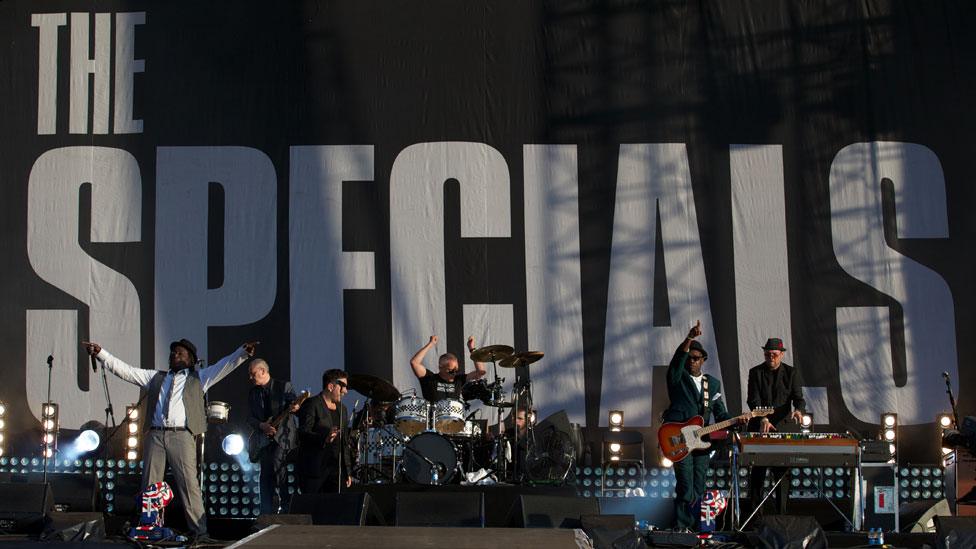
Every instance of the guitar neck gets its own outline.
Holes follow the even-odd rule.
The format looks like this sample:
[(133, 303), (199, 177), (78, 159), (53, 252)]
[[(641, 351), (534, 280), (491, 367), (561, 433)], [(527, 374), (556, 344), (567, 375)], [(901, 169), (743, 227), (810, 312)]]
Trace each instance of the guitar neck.
[(715, 431), (721, 430), (734, 424), (741, 418), (749, 419), (752, 415), (748, 413), (727, 420), (704, 427), (698, 430), (698, 435), (706, 435)]

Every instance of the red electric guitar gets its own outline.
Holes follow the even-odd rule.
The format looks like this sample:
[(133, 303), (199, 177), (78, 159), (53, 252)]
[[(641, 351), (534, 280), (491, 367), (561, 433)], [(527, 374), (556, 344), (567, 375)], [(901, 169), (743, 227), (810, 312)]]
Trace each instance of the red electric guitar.
[(704, 427), (704, 419), (700, 416), (695, 416), (685, 422), (666, 422), (658, 429), (658, 439), (663, 455), (675, 463), (685, 458), (691, 451), (710, 448), (710, 442), (704, 441), (702, 437), (712, 432), (724, 429), (736, 423), (742, 418), (748, 419), (766, 416), (775, 411), (770, 407), (756, 409), (736, 417)]

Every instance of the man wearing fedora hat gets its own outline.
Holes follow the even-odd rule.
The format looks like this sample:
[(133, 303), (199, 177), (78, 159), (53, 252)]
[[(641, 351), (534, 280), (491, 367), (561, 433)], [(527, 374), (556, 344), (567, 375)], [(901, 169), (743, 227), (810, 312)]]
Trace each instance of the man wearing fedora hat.
[[(798, 369), (782, 361), (787, 350), (781, 338), (769, 338), (763, 346), (764, 362), (750, 369), (748, 377), (747, 406), (751, 409), (762, 407), (771, 407), (775, 409), (769, 416), (752, 419), (749, 430), (767, 433), (788, 427), (797, 428), (805, 411), (805, 403), (802, 392), (802, 379)], [(789, 490), (788, 468), (775, 466), (772, 470), (775, 478), (783, 477), (776, 495), (777, 510), (780, 515), (785, 513)], [(754, 507), (762, 498), (762, 490), (768, 468), (757, 466), (752, 469), (750, 487), (750, 500)], [(787, 420), (792, 420), (792, 425), (787, 424)]]
[(254, 355), (256, 342), (245, 343), (231, 354), (212, 365), (196, 369), (203, 361), (198, 360), (196, 346), (186, 338), (170, 343), (169, 371), (143, 369), (131, 366), (111, 354), (96, 343), (82, 342), (89, 354), (99, 360), (106, 369), (122, 379), (139, 386), (146, 391), (145, 432), (143, 442), (143, 464), (142, 487), (162, 481), (168, 464), (173, 471), (175, 483), (174, 488), (184, 504), (187, 524), (197, 542), (205, 542), (209, 540), (202, 494), (197, 474), (196, 436), (205, 433), (207, 424), (204, 408), (204, 392)]

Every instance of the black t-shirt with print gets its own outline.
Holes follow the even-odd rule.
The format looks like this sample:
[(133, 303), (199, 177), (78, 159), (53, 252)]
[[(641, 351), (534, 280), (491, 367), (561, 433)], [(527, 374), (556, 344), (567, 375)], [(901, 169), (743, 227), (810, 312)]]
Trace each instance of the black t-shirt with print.
[(434, 402), (447, 399), (461, 400), (461, 389), (465, 382), (465, 376), (459, 372), (455, 377), (453, 381), (446, 381), (437, 374), (427, 369), (424, 377), (419, 379), (423, 398), (429, 401)]

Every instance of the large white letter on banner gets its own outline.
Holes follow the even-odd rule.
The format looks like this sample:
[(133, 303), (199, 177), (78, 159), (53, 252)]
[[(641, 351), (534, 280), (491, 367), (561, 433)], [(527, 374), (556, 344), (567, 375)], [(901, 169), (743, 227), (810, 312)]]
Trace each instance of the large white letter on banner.
[(573, 422), (585, 423), (580, 246), (577, 163), (576, 147), (572, 145), (525, 145), (524, 149), (524, 175), (526, 287), (529, 349), (545, 351), (545, 358), (531, 369), (534, 402), (538, 405), (540, 418), (563, 408)]
[[(142, 185), (140, 170), (135, 158), (124, 150), (101, 147), (66, 147), (46, 152), (37, 159), (31, 171), (28, 184), (28, 212), (27, 251), (31, 266), (41, 278), (88, 306), (90, 338), (131, 364), (138, 364), (140, 356), (140, 301), (135, 288), (129, 279), (88, 256), (79, 244), (79, 188), (90, 182), (92, 208), (90, 241), (100, 243), (133, 242), (141, 239)], [(48, 373), (45, 363), (48, 354), (55, 357), (51, 391), (61, 405), (60, 418), (62, 428), (76, 429), (90, 419), (101, 419), (106, 404), (103, 392), (93, 377), (89, 377), (87, 394), (79, 386), (79, 375), (89, 376), (88, 360), (78, 363), (81, 351), (75, 310), (28, 310), (26, 314), (27, 350), (26, 394), (32, 413), (40, 419), (40, 403), (46, 399)], [(139, 389), (113, 376), (108, 376), (109, 388), (116, 402), (136, 402)]]
[(829, 178), (833, 248), (839, 264), (848, 274), (896, 300), (903, 311), (906, 377), (902, 386), (895, 385), (890, 332), (890, 311), (888, 307), (843, 307), (837, 309), (837, 330), (841, 389), (846, 407), (861, 421), (876, 423), (882, 412), (897, 411), (901, 425), (933, 422), (938, 412), (945, 408), (944, 383), (940, 372), (945, 371), (958, 383), (953, 300), (947, 284), (939, 274), (891, 249), (885, 241), (881, 186), (885, 178), (893, 182), (897, 233), (898, 238), (948, 238), (948, 228), (944, 176), (939, 160), (931, 150), (921, 145), (895, 142), (855, 143), (842, 149), (833, 160)]
[[(783, 339), (786, 348), (792, 351), (791, 315), (782, 149), (781, 145), (732, 145), (730, 151), (731, 185), (736, 316), (741, 399), (744, 408), (747, 396), (748, 369), (764, 360), (761, 348), (767, 338), (776, 337)], [(797, 365), (797, 359), (789, 359), (790, 364)], [(825, 424), (828, 418), (820, 418)]]
[[(619, 155), (608, 298), (600, 413), (600, 425), (606, 425), (608, 411), (612, 409), (624, 410), (628, 426), (648, 426), (652, 424), (651, 410), (652, 366), (668, 364), (675, 350), (696, 320), (701, 320), (704, 333), (700, 340), (710, 352), (707, 373), (721, 380), (721, 370), (713, 338), (714, 332), (704, 270), (686, 148), (683, 144), (635, 144), (621, 146)], [(655, 262), (660, 259), (665, 261), (671, 326), (653, 326), (653, 297)], [(660, 220), (665, 258), (655, 258), (655, 234), (658, 215)]]
[[(503, 157), (496, 149), (481, 143), (453, 142), (435, 142), (410, 145), (398, 155), (392, 167), (390, 186), (390, 217), (391, 283), (394, 384), (399, 388), (419, 387), (409, 365), (410, 357), (434, 335), (446, 337), (446, 319), (443, 185), (450, 178), (460, 182), (461, 238), (506, 238), (511, 236), (510, 187), (508, 167)], [(435, 351), (435, 356), (445, 352), (443, 343)], [(463, 340), (456, 348), (462, 348)]]
[(342, 187), (344, 181), (371, 181), (373, 177), (373, 146), (304, 146), (291, 148), (289, 215), (291, 381), (298, 389), (309, 388), (314, 392), (320, 387), (323, 370), (321, 349), (330, 349), (330, 362), (337, 368), (344, 368), (344, 307), (343, 294), (345, 289), (374, 289), (374, 252), (344, 252), (342, 248)]
[[(161, 147), (157, 150), (155, 329), (155, 356), (158, 361), (168, 356), (169, 342), (185, 337), (196, 344), (201, 359), (208, 357), (207, 330), (208, 326), (230, 326), (247, 324), (263, 318), (273, 306), (276, 293), (276, 174), (270, 159), (258, 149), (240, 147)], [(219, 183), (225, 191), (224, 242), (224, 273), (222, 287), (207, 289), (208, 243), (208, 187), (210, 182)], [(215, 349), (210, 361), (222, 357), (234, 349)]]

